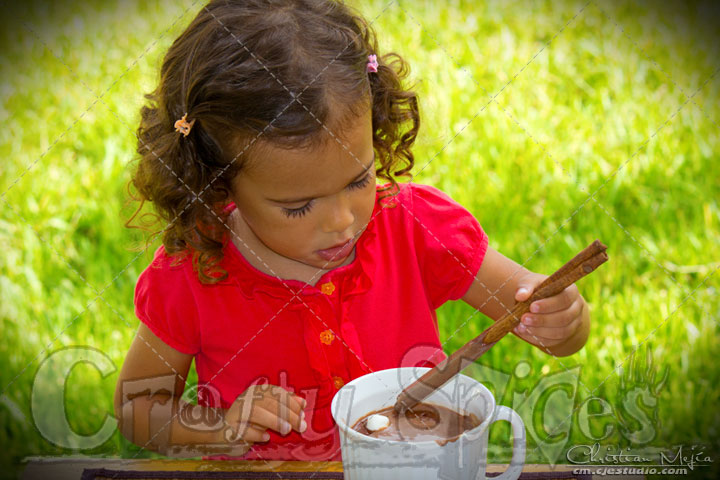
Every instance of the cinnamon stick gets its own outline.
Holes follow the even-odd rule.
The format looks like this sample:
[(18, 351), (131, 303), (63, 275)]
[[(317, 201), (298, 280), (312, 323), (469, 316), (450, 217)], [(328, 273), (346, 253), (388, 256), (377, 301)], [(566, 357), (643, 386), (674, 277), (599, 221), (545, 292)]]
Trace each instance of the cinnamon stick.
[(538, 300), (559, 294), (567, 287), (594, 270), (608, 259), (606, 252), (607, 247), (597, 240), (596, 240), (541, 283), (527, 300), (517, 303), (512, 310), (488, 328), (488, 334), (485, 339), (486, 343), (497, 341), (519, 324), (521, 316), (529, 311), (529, 305)]
[(466, 343), (462, 347), (401, 392), (393, 409), (399, 413), (411, 408), (424, 399), (492, 347), (495, 343), (518, 325), (523, 314), (527, 312), (531, 303), (541, 299), (556, 295), (581, 278), (594, 270), (608, 259), (606, 252), (607, 246), (596, 240), (541, 283), (527, 300), (518, 303), (505, 315), (475, 338)]

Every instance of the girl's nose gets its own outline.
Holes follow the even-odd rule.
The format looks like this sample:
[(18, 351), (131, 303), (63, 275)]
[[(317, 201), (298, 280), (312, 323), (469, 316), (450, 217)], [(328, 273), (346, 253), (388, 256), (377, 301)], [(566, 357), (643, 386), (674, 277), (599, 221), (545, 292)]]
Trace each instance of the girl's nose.
[(355, 218), (353, 213), (352, 204), (347, 194), (344, 192), (338, 195), (331, 203), (325, 219), (324, 232), (327, 233), (345, 232), (353, 225)]

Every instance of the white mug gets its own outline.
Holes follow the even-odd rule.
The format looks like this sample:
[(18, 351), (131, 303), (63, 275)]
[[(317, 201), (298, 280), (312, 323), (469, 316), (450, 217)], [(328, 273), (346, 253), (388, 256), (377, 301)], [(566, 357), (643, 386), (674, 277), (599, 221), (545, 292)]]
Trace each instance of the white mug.
[[(435, 441), (396, 441), (370, 437), (353, 430), (352, 426), (361, 418), (371, 412), (393, 406), (400, 392), (427, 372), (429, 368), (408, 367), (377, 371), (358, 378), (348, 383), (337, 392), (332, 401), (331, 412), (339, 430), (345, 480), (411, 479), (484, 480), (488, 478), (495, 480), (517, 479), (521, 474), (525, 459), (525, 429), (522, 420), (514, 410), (504, 406), (497, 406), (494, 398), (490, 391), (478, 381), (461, 374), (456, 375), (442, 387), (426, 398), (423, 402), (443, 406), (463, 414), (474, 414), (481, 420), (481, 424), (470, 430), (465, 431), (457, 440), (448, 442), (443, 445)], [(510, 421), (513, 434), (513, 449), (511, 461), (505, 472), (495, 477), (486, 477), (488, 437), (489, 425), (500, 420)]]

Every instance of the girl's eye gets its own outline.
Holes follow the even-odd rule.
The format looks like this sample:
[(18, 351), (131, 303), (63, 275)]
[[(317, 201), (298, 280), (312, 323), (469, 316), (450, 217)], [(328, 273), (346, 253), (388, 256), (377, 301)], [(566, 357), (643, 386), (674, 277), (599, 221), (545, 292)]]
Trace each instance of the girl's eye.
[(370, 172), (367, 175), (360, 180), (356, 182), (351, 183), (348, 187), (348, 188), (353, 189), (360, 189), (365, 187), (369, 183), (371, 176)]
[[(282, 210), (285, 215), (290, 218), (298, 218), (303, 216), (311, 210), (313, 203), (313, 199), (301, 207), (292, 209), (288, 208), (283, 208)], [(349, 184), (347, 188), (351, 189), (360, 189), (366, 187), (369, 183), (372, 176), (369, 172), (363, 179)]]
[(292, 209), (284, 208), (282, 210), (285, 215), (290, 218), (299, 217), (304, 216), (311, 208), (313, 203), (313, 199), (301, 207)]

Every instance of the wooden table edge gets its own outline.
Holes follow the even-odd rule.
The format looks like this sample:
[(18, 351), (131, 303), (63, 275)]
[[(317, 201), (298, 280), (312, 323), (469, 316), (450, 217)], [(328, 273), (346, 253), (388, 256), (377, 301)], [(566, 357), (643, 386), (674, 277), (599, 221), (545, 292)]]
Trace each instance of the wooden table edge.
[[(68, 457), (29, 457), (23, 460), (26, 464), (21, 477), (25, 480), (33, 480), (43, 478), (52, 478), (60, 480), (71, 479), (79, 479), (84, 469), (103, 468), (114, 470), (176, 471), (228, 471), (262, 471), (343, 472), (342, 461), (301, 461), (255, 460), (255, 461), (158, 459), (124, 459), (116, 457), (101, 458), (93, 457), (70, 456)], [(523, 473), (536, 472), (564, 472), (588, 469), (594, 470), (592, 466), (586, 465), (558, 464), (554, 465), (544, 464), (524, 464)], [(486, 471), (490, 473), (500, 473), (506, 470), (508, 464), (488, 464)], [(642, 478), (642, 476), (629, 476), (624, 478)], [(592, 478), (600, 478), (597, 474)]]

